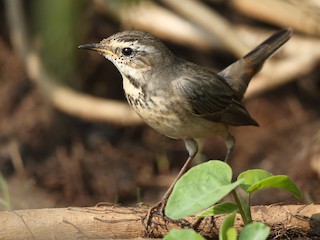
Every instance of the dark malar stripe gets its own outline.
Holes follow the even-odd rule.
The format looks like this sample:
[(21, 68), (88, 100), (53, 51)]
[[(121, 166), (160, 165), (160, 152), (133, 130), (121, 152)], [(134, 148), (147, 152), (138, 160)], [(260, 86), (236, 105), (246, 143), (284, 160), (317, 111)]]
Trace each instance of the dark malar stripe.
[(125, 76), (135, 88), (140, 88), (141, 86), (141, 85), (138, 80), (133, 77), (129, 75), (125, 75)]

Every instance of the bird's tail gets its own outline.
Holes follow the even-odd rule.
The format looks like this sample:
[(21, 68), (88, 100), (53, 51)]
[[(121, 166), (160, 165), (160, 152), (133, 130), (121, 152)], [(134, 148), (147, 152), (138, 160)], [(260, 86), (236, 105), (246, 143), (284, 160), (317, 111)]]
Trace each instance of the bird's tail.
[(217, 74), (225, 78), (228, 83), (236, 92), (240, 98), (242, 98), (252, 77), (261, 69), (266, 59), (268, 59), (273, 53), (290, 39), (292, 33), (292, 29), (284, 29), (277, 32), (271, 36), (242, 58), (232, 64)]

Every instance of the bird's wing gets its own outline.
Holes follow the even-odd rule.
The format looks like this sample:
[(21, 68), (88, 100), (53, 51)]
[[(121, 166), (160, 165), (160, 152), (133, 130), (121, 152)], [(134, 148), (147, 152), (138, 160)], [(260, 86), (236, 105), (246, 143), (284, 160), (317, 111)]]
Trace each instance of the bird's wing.
[(225, 123), (229, 125), (239, 126), (244, 125), (253, 125), (258, 126), (257, 122), (251, 118), (248, 112), (236, 94), (225, 81), (224, 79), (212, 72), (203, 69), (195, 74), (191, 74), (187, 76), (184, 74), (173, 82), (175, 93), (184, 98), (184, 106), (193, 112), (194, 114), (211, 121)]

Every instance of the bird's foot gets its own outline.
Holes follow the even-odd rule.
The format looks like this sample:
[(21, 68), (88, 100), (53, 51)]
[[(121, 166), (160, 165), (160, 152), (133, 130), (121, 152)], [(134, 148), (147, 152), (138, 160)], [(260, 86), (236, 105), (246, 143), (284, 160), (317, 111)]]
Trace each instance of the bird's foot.
[(146, 233), (146, 236), (151, 237), (159, 237), (160, 231), (161, 233), (160, 229), (164, 229), (168, 230), (168, 225), (171, 224), (177, 225), (182, 228), (192, 228), (193, 224), (183, 219), (177, 220), (173, 220), (166, 216), (165, 215), (164, 211), (166, 204), (166, 199), (161, 199), (163, 200), (159, 202), (149, 209), (143, 221)]
[(145, 217), (143, 222), (144, 222), (145, 229), (148, 234), (151, 231), (152, 227), (153, 224), (157, 224), (159, 223), (153, 222), (153, 220), (155, 217), (160, 218), (165, 218), (164, 210), (166, 202), (167, 201), (162, 200), (150, 208), (147, 213)]

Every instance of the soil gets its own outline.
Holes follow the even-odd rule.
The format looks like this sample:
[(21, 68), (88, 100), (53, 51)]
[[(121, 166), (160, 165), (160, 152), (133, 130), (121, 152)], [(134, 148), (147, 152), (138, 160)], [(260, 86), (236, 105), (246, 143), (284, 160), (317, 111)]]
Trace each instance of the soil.
[[(0, 38), (0, 170), (9, 188), (11, 209), (77, 206), (91, 206), (101, 202), (118, 203), (125, 206), (133, 206), (140, 202), (151, 204), (159, 200), (174, 178), (188, 155), (182, 141), (168, 139), (145, 125), (122, 127), (105, 123), (89, 122), (67, 115), (54, 109), (33, 83), (28, 78), (18, 57), (13, 51), (8, 41), (4, 38)], [(305, 198), (300, 202), (285, 191), (272, 190), (253, 195), (253, 204), (292, 203), (307, 203), (320, 201), (319, 161), (320, 155), (320, 125), (319, 70), (315, 70), (306, 76), (301, 76), (288, 84), (246, 101), (246, 105), (252, 116), (259, 122), (260, 127), (244, 127), (231, 129), (237, 142), (230, 164), (236, 177), (240, 172), (250, 169), (261, 168), (279, 174), (287, 175), (299, 186)], [(120, 76), (112, 65), (97, 56), (95, 66), (83, 68), (84, 80), (81, 91), (108, 98), (124, 100), (122, 93)], [(194, 164), (210, 159), (223, 159), (226, 151), (222, 139), (210, 136), (203, 144), (203, 148)], [(176, 54), (183, 56), (183, 49), (177, 48)], [(199, 52), (195, 59), (202, 55)], [(0, 204), (2, 211), (4, 206)]]

